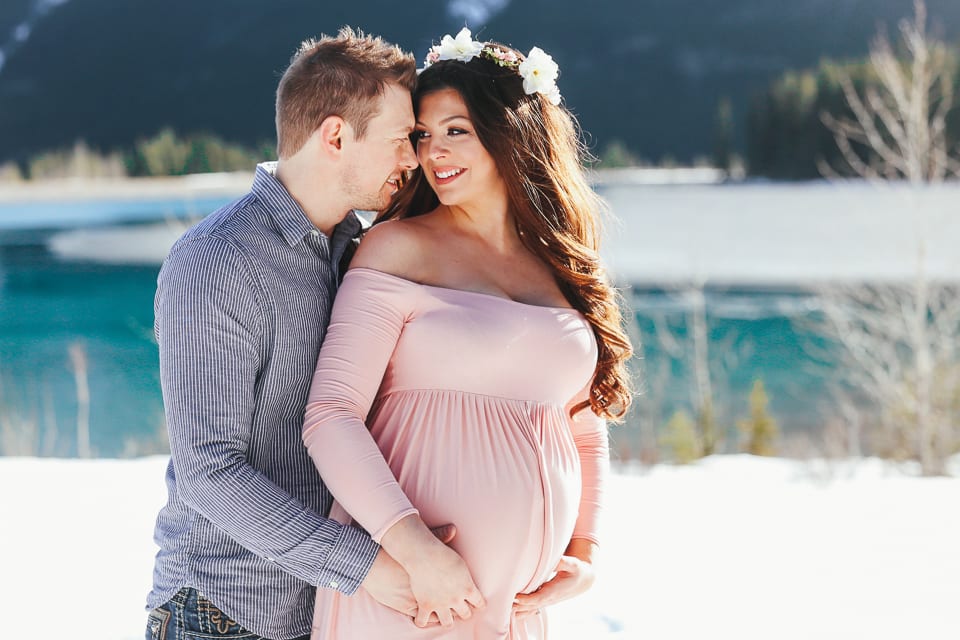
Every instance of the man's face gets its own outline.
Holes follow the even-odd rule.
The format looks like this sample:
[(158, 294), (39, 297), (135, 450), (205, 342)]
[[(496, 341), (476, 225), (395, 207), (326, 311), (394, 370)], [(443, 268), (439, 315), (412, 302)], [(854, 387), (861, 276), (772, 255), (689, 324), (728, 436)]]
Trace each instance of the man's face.
[(357, 141), (351, 128), (344, 139), (344, 163), (341, 175), (342, 185), (352, 208), (361, 210), (380, 211), (388, 205), (392, 196), (398, 190), (403, 172), (416, 168), (418, 164), (410, 139), (414, 124), (414, 118), (410, 93), (405, 89), (393, 84), (386, 84), (384, 95), (379, 100), (378, 114), (369, 121), (364, 138)]

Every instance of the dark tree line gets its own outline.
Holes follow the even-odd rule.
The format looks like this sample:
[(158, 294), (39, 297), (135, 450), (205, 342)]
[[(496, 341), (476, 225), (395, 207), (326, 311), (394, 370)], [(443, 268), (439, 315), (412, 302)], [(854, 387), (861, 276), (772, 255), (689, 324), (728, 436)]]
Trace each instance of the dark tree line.
[(140, 138), (129, 148), (105, 150), (92, 147), (80, 139), (71, 148), (42, 152), (18, 164), (8, 163), (0, 166), (0, 181), (7, 179), (105, 178), (159, 176), (175, 176), (199, 173), (239, 171), (250, 171), (258, 162), (275, 159), (274, 143), (265, 141), (255, 147), (249, 147), (227, 141), (207, 133), (180, 135), (167, 127), (149, 138)]
[[(823, 117), (826, 112), (836, 119), (852, 119), (854, 115), (845, 97), (841, 81), (842, 76), (848, 76), (861, 96), (870, 88), (879, 86), (877, 75), (868, 61), (840, 62), (825, 60), (814, 70), (786, 72), (763, 93), (753, 100), (747, 119), (747, 159), (751, 175), (780, 179), (812, 179), (822, 177), (819, 167), (823, 162), (834, 168), (844, 164), (832, 131), (825, 125)], [(947, 116), (947, 136), (951, 149), (960, 144), (960, 109), (953, 109)], [(854, 143), (857, 152), (870, 162), (872, 150)], [(960, 86), (960, 73), (954, 71), (953, 86)], [(949, 54), (955, 59), (960, 58), (960, 51), (952, 47)]]

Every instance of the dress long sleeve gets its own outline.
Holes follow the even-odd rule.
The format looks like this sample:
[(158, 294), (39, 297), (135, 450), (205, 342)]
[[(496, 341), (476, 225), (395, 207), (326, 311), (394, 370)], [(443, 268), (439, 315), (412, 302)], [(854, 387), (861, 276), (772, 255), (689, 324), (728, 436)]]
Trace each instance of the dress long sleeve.
[[(569, 424), (580, 461), (582, 482), (578, 516), (572, 537), (586, 539), (599, 545), (599, 534), (605, 488), (609, 473), (609, 445), (606, 421), (595, 415), (588, 406), (567, 419)], [(566, 407), (567, 413), (573, 406), (588, 399), (589, 385)]]
[(346, 276), (336, 298), (328, 331), (320, 352), (306, 408), (303, 430), (303, 441), (322, 478), (337, 501), (378, 543), (386, 531), (403, 517), (417, 512), (400, 487), (364, 422), (374, 401), (388, 363), (408, 317), (403, 305), (404, 293), (410, 292), (401, 279), (375, 278), (368, 270), (352, 270)]

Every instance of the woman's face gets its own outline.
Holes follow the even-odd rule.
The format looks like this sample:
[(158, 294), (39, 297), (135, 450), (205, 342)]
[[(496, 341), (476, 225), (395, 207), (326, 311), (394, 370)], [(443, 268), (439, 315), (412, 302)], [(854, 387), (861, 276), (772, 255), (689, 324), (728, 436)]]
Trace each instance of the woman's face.
[(426, 94), (420, 100), (414, 134), (417, 156), (428, 182), (436, 193), (441, 203), (449, 206), (477, 204), (482, 200), (501, 195), (506, 198), (506, 190), (492, 157), (483, 146), (477, 136), (466, 106), (459, 93), (453, 89), (444, 89)]

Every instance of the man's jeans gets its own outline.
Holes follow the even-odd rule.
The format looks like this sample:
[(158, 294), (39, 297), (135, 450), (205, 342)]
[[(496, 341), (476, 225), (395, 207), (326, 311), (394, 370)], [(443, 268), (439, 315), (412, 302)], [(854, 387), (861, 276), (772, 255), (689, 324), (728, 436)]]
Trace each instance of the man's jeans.
[[(149, 612), (145, 640), (205, 640), (219, 638), (253, 640), (267, 640), (243, 628), (227, 616), (195, 589), (191, 588), (183, 588), (168, 602)], [(308, 640), (309, 636), (303, 636), (300, 640)]]

